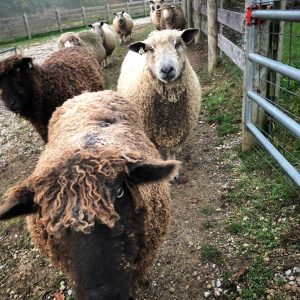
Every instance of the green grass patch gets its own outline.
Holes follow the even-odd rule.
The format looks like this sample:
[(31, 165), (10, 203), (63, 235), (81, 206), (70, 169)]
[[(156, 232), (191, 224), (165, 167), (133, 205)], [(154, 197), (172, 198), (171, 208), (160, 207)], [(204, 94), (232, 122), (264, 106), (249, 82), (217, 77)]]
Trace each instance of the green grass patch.
[(242, 232), (243, 230), (243, 226), (239, 223), (235, 221), (231, 220), (227, 226), (227, 230), (232, 234), (236, 235)]
[(213, 227), (214, 225), (211, 221), (207, 220), (204, 220), (202, 223), (203, 228), (208, 229)]
[(209, 113), (208, 122), (217, 124), (217, 131), (220, 136), (236, 133), (240, 131), (241, 115), (242, 91), (240, 87), (242, 83), (241, 79), (242, 77), (241, 73), (233, 63), (225, 60), (225, 62), (214, 74), (208, 74), (206, 69), (200, 73), (200, 79), (202, 83), (206, 87), (203, 93), (203, 105), (208, 112)]
[(260, 298), (266, 294), (268, 283), (274, 276), (274, 272), (266, 266), (262, 258), (258, 257), (253, 263), (248, 270), (246, 274), (246, 279), (247, 285), (246, 289), (244, 289), (242, 294), (242, 298), (246, 300), (250, 300)]
[(204, 262), (213, 263), (217, 264), (218, 265), (222, 265), (224, 259), (222, 253), (215, 245), (207, 244), (208, 245), (203, 245), (201, 249), (201, 255)]

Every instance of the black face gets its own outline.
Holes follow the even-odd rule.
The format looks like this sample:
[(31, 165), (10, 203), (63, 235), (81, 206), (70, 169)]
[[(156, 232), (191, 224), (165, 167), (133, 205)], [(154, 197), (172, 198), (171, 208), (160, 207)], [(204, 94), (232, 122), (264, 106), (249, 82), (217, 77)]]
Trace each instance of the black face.
[(0, 86), (2, 90), (2, 98), (7, 108), (12, 111), (16, 113), (22, 113), (27, 105), (30, 92), (30, 85), (28, 81), (28, 76), (25, 71), (25, 70), (20, 67), (16, 67), (11, 71), (0, 79)]
[(134, 261), (137, 259), (139, 247), (138, 236), (142, 236), (143, 224), (140, 217), (134, 217), (133, 201), (130, 192), (122, 182), (118, 180), (111, 191), (115, 206), (117, 211), (120, 216), (120, 220), (116, 222), (115, 226), (111, 229), (104, 225), (97, 223), (90, 234), (86, 234), (72, 231), (66, 232), (65, 236), (60, 240), (60, 245), (61, 253), (64, 253), (63, 262), (69, 262), (66, 266), (67, 272), (75, 283), (75, 292), (78, 299), (83, 300), (126, 300), (130, 299), (130, 291), (135, 275), (133, 268)]

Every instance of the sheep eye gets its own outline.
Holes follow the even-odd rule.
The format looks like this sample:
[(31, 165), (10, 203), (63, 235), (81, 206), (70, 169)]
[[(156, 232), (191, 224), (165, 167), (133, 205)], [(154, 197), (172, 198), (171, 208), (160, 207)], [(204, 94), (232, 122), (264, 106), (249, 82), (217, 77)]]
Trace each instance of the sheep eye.
[(151, 46), (149, 46), (148, 49), (151, 53), (154, 53), (154, 48)]
[(121, 198), (124, 194), (124, 190), (121, 186), (117, 191), (117, 198)]
[(175, 41), (174, 44), (174, 46), (177, 50), (181, 45), (181, 43), (179, 41)]

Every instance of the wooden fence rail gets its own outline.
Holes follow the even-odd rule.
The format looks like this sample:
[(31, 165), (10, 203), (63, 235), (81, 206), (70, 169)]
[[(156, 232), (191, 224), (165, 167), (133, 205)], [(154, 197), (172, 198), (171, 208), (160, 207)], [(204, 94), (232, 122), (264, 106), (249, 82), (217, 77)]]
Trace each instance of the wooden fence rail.
[[(244, 32), (244, 22), (245, 16), (244, 14), (228, 10), (221, 8), (217, 8), (217, 17), (213, 16), (214, 20), (209, 20), (213, 23), (215, 22), (214, 30), (214, 34), (217, 34), (217, 47), (223, 52), (242, 70), (244, 69), (245, 61), (244, 55), (244, 51), (237, 45), (224, 36), (223, 30), (218, 30), (217, 21), (220, 25), (219, 28), (222, 28), (224, 26), (241, 34)], [(193, 20), (197, 20), (198, 25), (202, 32), (207, 36), (213, 34), (211, 30), (208, 34), (208, 21), (209, 17), (206, 2), (201, 1), (200, 6), (200, 11), (197, 7), (197, 3), (194, 2), (193, 11), (194, 16), (197, 15)], [(211, 49), (210, 44), (212, 39), (210, 37), (208, 40), (210, 51), (217, 51), (216, 45), (212, 46), (216, 49)], [(215, 59), (215, 54), (210, 54), (208, 59)], [(207, 64), (210, 65), (210, 60)], [(200, 19), (198, 22), (198, 18)]]
[[(129, 2), (102, 6), (90, 7), (84, 7), (66, 10), (61, 9), (51, 10), (42, 14), (29, 15), (25, 14), (21, 16), (10, 18), (4, 18), (0, 19), (0, 43), (6, 42), (14, 39), (28, 37), (30, 40), (34, 35), (51, 32), (67, 30), (78, 27), (85, 26), (89, 24), (100, 20), (107, 21), (112, 21), (113, 17), (113, 12), (116, 12), (124, 10), (128, 12), (133, 18), (149, 16), (150, 11), (149, 7), (148, 0), (144, 0), (142, 1)], [(180, 1), (168, 0), (168, 2), (180, 4)]]

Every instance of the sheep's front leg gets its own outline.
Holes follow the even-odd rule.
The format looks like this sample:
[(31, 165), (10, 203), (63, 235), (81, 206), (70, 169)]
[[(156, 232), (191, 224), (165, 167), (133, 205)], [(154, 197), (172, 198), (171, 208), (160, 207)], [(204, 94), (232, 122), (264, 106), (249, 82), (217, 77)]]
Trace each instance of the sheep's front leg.
[[(175, 160), (176, 158), (176, 150), (174, 149), (168, 149), (170, 148), (166, 149), (166, 156), (167, 160)], [(170, 182), (173, 183), (174, 183), (179, 180), (179, 171), (176, 171), (178, 172), (174, 174), (173, 178), (171, 178)]]

